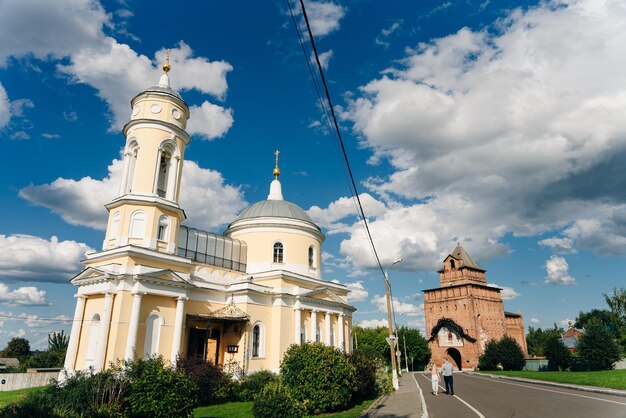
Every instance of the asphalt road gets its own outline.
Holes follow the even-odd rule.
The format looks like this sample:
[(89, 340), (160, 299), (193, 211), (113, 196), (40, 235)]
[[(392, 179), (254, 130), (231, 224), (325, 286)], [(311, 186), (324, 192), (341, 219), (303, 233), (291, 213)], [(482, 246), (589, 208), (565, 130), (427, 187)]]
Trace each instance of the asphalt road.
[(433, 396), (430, 379), (421, 373), (415, 373), (414, 377), (422, 391), (430, 418), (462, 418), (466, 417), (499, 418), (513, 417), (518, 418), (596, 418), (626, 418), (626, 397), (594, 393), (492, 378), (479, 375), (454, 373), (454, 396), (443, 394), (442, 380), (438, 396)]

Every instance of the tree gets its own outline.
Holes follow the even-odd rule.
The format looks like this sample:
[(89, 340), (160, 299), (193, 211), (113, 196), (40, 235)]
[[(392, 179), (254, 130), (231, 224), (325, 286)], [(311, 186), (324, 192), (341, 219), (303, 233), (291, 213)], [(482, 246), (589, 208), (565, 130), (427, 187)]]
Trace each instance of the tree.
[(63, 330), (60, 332), (54, 332), (48, 335), (48, 350), (55, 352), (65, 352), (67, 349), (69, 341), (69, 336), (65, 334)]
[(571, 354), (558, 335), (550, 335), (545, 342), (544, 347), (544, 354), (548, 360), (548, 369), (553, 370), (566, 370), (570, 366)]
[(30, 346), (29, 341), (24, 338), (20, 337), (13, 337), (8, 343), (6, 347), (2, 352), (3, 357), (18, 358), (21, 363), (30, 355)]
[(564, 332), (562, 328), (558, 328), (555, 323), (554, 328), (550, 329), (543, 330), (540, 328), (535, 329), (535, 328), (529, 326), (528, 331), (526, 338), (528, 351), (529, 355), (534, 356), (541, 356), (545, 355), (545, 346), (549, 338), (555, 338), (559, 339)]
[(587, 362), (588, 365), (591, 370), (607, 370), (612, 369), (614, 363), (621, 358), (620, 348), (617, 342), (607, 330), (605, 326), (598, 320), (593, 320), (589, 322), (583, 334), (579, 338), (576, 350), (577, 356)]
[[(388, 327), (364, 328), (356, 326), (353, 329), (353, 334), (359, 350), (369, 352), (378, 356), (389, 366), (390, 361), (390, 347), (386, 340), (389, 336)], [(419, 330), (403, 326), (398, 329), (399, 344), (396, 347), (401, 351), (403, 361), (405, 356), (404, 347), (404, 341), (406, 338), (406, 354), (410, 364), (412, 358), (416, 367), (426, 364), (430, 356), (430, 352), (427, 341), (421, 334)], [(402, 361), (403, 365), (406, 362)]]
[[(401, 351), (402, 355), (401, 359), (404, 366), (406, 364), (408, 358), (409, 367), (411, 367), (411, 363), (416, 365), (418, 370), (421, 370), (428, 361), (430, 357), (431, 353), (428, 347), (428, 343), (419, 330), (403, 326), (398, 329), (398, 337), (399, 339), (397, 348)], [(405, 355), (404, 344), (406, 340), (406, 358), (404, 358)]]
[(499, 348), (500, 360), (503, 370), (522, 370), (525, 365), (525, 356), (518, 342), (510, 336), (506, 335), (498, 342)]
[(484, 352), (479, 358), (479, 363), (478, 368), (482, 371), (490, 371), (497, 370), (500, 358), (499, 347), (498, 342), (494, 339), (492, 339), (487, 342)]
[(610, 309), (612, 319), (616, 327), (617, 335), (623, 354), (626, 354), (626, 289), (624, 288), (618, 289), (614, 287), (612, 295), (602, 294), (605, 298), (606, 302)]

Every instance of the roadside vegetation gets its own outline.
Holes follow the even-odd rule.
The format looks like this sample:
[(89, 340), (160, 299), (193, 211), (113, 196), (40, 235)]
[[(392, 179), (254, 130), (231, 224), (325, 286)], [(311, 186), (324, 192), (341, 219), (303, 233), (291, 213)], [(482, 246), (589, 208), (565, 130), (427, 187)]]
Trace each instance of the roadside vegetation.
[(489, 371), (484, 373), (489, 374), (524, 378), (547, 381), (559, 383), (570, 384), (593, 386), (623, 390), (626, 390), (626, 370), (605, 370), (603, 371), (571, 372), (551, 371)]
[(90, 371), (68, 376), (62, 384), (57, 383), (37, 390), (7, 392), (4, 406), (0, 408), (0, 418), (9, 417), (15, 418), (36, 416), (56, 418), (101, 417), (250, 417), (292, 417), (319, 416), (356, 417), (379, 396), (391, 390), (390, 379), (383, 360), (374, 353), (358, 351), (346, 354), (335, 348), (319, 343), (308, 343), (289, 347), (283, 359), (279, 376), (267, 371), (260, 371), (236, 380), (211, 363), (180, 359), (175, 368), (159, 357), (122, 362), (98, 373)]

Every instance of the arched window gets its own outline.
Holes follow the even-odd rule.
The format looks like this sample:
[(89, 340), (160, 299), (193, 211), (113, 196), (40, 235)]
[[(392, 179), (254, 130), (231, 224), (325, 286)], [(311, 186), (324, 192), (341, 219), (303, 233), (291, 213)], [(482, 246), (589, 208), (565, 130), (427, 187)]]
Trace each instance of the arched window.
[(128, 144), (126, 155), (126, 174), (124, 188), (123, 193), (130, 193), (133, 191), (135, 175), (136, 164), (138, 155), (139, 147), (136, 141), (133, 141)]
[(99, 314), (94, 314), (91, 320), (91, 323), (89, 331), (89, 336), (86, 355), (85, 356), (85, 366), (86, 368), (94, 366), (95, 356), (97, 348), (99, 336), (100, 324), (100, 318)]
[(159, 218), (159, 222), (157, 234), (157, 239), (163, 241), (167, 241), (169, 238), (169, 219), (167, 216), (163, 215)]
[(137, 211), (132, 214), (131, 218), (129, 236), (131, 238), (142, 238), (145, 236), (145, 232), (146, 216), (144, 212), (140, 211)]
[(264, 357), (264, 338), (265, 340), (264, 329), (262, 323), (257, 323), (253, 326), (252, 335), (252, 357), (257, 358)]
[(152, 356), (158, 354), (158, 350), (160, 334), (160, 331), (162, 323), (161, 317), (157, 313), (153, 313), (146, 319), (146, 334), (144, 346), (144, 357)]
[(314, 258), (315, 254), (314, 247), (312, 246), (311, 245), (308, 249), (308, 263), (311, 268), (315, 267), (315, 262)]
[(110, 232), (110, 237), (108, 238), (117, 238), (119, 235), (120, 222), (121, 216), (119, 211), (113, 215), (112, 219), (109, 234)]
[(172, 156), (171, 153), (166, 150), (162, 150), (160, 155), (160, 159), (158, 168), (158, 172), (157, 191), (158, 196), (165, 198), (167, 193), (169, 172), (170, 168), (170, 164)]
[(273, 262), (276, 263), (283, 263), (284, 261), (284, 248), (282, 243), (278, 242), (274, 244), (273, 249)]
[(450, 260), (450, 265), (451, 269), (454, 269), (455, 268), (455, 264), (454, 260)]

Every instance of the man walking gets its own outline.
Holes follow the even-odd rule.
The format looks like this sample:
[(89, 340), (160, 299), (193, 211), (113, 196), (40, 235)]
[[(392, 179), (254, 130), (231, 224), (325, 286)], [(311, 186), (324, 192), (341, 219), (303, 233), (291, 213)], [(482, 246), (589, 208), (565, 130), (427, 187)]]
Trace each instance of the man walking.
[(447, 394), (454, 395), (453, 380), (453, 367), (451, 363), (446, 359), (442, 366), (441, 370), (444, 378), (445, 386), (445, 393)]

